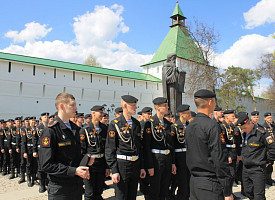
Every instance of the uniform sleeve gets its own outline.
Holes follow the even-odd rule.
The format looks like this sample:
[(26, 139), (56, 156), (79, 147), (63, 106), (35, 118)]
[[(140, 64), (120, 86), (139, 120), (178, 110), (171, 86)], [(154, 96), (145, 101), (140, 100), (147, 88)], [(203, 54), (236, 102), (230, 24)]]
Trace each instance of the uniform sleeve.
[(176, 129), (174, 125), (171, 125), (171, 137), (170, 135), (171, 139), (171, 147), (170, 151), (171, 149), (172, 160), (172, 164), (175, 164), (175, 149), (176, 135)]
[(12, 149), (12, 143), (11, 145), (12, 140), (12, 136), (10, 130), (9, 131), (7, 135), (7, 147), (9, 150)]
[(140, 123), (138, 121), (136, 122), (137, 124), (137, 131), (138, 137), (140, 144), (139, 154), (140, 160), (141, 161), (140, 164), (140, 169), (144, 169), (144, 154), (142, 142), (142, 132)]
[(151, 138), (152, 132), (151, 127), (151, 123), (152, 122), (148, 121), (146, 122), (145, 122), (143, 138), (143, 145), (144, 157), (144, 161), (145, 167), (146, 169), (150, 169), (154, 168), (152, 155), (151, 144)]
[(21, 134), (21, 149), (22, 153), (27, 153), (27, 141), (26, 132), (27, 131), (23, 130), (21, 132), (22, 136)]
[(21, 133), (20, 135), (21, 131), (17, 131), (16, 140), (16, 149), (20, 149), (21, 135)]
[(230, 174), (229, 166), (228, 161), (228, 154), (226, 154), (222, 147), (221, 142), (218, 125), (216, 125), (209, 129), (209, 131), (208, 136), (209, 134), (208, 146), (210, 154), (211, 154), (212, 160), (214, 162), (216, 174), (219, 181), (223, 188), (223, 193), (225, 197), (230, 196), (232, 193), (232, 188), (231, 186), (232, 178)]
[(36, 153), (38, 152), (38, 142), (39, 136), (38, 138), (37, 129), (36, 131), (32, 131), (33, 135), (32, 137), (33, 143), (33, 152)]
[(237, 156), (241, 156), (241, 148), (242, 150), (241, 145), (242, 141), (241, 134), (238, 127), (235, 127), (234, 130), (234, 137), (236, 142), (236, 146)]
[(81, 152), (82, 156), (84, 156), (87, 152), (87, 136), (85, 130), (85, 128), (81, 128), (80, 133), (79, 131), (80, 138)]
[(66, 177), (70, 176), (71, 177), (75, 176), (76, 167), (73, 167), (65, 165), (61, 163), (56, 160), (55, 156), (57, 149), (58, 144), (55, 138), (55, 130), (51, 128), (45, 128), (45, 130), (42, 135), (41, 138), (39, 159), (41, 164), (42, 170), (51, 175), (53, 175), (57, 177)]
[(108, 135), (107, 133), (105, 148), (105, 155), (106, 161), (111, 170), (113, 174), (118, 173), (119, 173), (118, 165), (116, 156), (117, 146), (117, 132), (115, 128), (115, 126), (113, 122), (111, 122), (109, 126)]
[(3, 149), (4, 149), (4, 133), (2, 132), (0, 132), (0, 148)]

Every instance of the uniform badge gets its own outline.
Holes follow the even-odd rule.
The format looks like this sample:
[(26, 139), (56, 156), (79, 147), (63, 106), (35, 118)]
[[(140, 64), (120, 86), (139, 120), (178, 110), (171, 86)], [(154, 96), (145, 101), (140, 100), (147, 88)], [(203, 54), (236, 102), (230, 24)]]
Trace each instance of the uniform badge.
[(65, 141), (65, 137), (66, 138), (64, 134), (63, 133), (62, 137)]
[(150, 134), (151, 133), (151, 129), (149, 128), (147, 128), (146, 131), (146, 133)]
[(266, 139), (267, 143), (270, 144), (274, 142), (273, 138), (270, 136), (269, 135)]
[(80, 134), (80, 140), (84, 140), (85, 139), (85, 135), (84, 134)]
[(239, 134), (238, 130), (236, 133), (235, 131), (235, 135), (238, 136)]
[(226, 143), (225, 142), (224, 134), (222, 132), (220, 135), (220, 139), (222, 143)]
[(109, 131), (109, 135), (110, 137), (114, 137), (115, 136), (115, 132), (113, 131)]
[(10, 132), (6, 133), (9, 135), (10, 135)]
[(175, 134), (175, 132), (173, 131), (171, 131), (171, 136), (174, 136)]
[(3, 135), (3, 132), (1, 132), (0, 135)]
[(33, 131), (33, 135), (35, 135), (35, 133), (37, 132)]
[(44, 146), (48, 146), (50, 143), (50, 138), (48, 137), (44, 137), (42, 140), (42, 145)]
[(25, 132), (23, 132), (22, 135), (25, 136)]

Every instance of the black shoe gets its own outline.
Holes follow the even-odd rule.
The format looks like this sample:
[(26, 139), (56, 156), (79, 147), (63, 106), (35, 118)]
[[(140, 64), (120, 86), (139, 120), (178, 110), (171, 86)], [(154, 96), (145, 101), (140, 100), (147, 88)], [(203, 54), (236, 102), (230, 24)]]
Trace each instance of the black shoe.
[(2, 177), (3, 176), (7, 175), (7, 171), (3, 171), (2, 173)]
[(233, 199), (236, 200), (241, 200), (241, 198), (236, 196), (233, 194)]
[(28, 174), (27, 179), (27, 183), (28, 187), (33, 187), (33, 181), (31, 181), (31, 178)]
[(19, 181), (18, 180), (18, 184), (22, 184), (21, 183), (25, 182), (25, 173), (22, 173), (20, 177), (21, 177)]
[(46, 191), (46, 187), (41, 185), (40, 185), (39, 189), (39, 193), (44, 193)]
[(15, 174), (14, 173), (10, 173), (12, 174), (9, 176), (9, 179), (14, 179), (15, 178)]

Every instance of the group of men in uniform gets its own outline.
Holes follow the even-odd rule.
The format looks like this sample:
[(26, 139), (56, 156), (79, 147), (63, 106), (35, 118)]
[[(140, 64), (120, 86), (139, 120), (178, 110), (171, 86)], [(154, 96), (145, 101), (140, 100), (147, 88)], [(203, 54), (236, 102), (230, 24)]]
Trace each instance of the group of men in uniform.
[[(41, 114), (41, 123), (36, 128), (35, 123), (27, 123), (21, 128), (16, 122), (14, 126), (7, 123), (7, 127), (2, 126), (0, 142), (3, 159), (3, 170), (6, 174), (10, 165), (11, 178), (15, 178), (15, 171), (16, 165), (23, 181), (27, 172), (28, 185), (32, 185), (36, 179), (37, 170), (41, 186), (45, 192), (46, 174), (48, 178), (48, 199), (82, 199), (83, 185), (85, 189), (84, 199), (102, 199), (105, 178), (111, 175), (115, 188), (116, 199), (128, 200), (136, 199), (138, 185), (140, 181), (140, 189), (146, 200), (183, 199), (233, 199), (232, 186), (242, 181), (243, 193), (251, 199), (264, 199), (264, 193), (265, 183), (274, 182), (271, 178), (272, 164), (275, 157), (274, 127), (271, 113), (264, 114), (266, 123), (262, 126), (258, 124), (259, 112), (255, 111), (251, 113), (251, 120), (245, 112), (235, 115), (234, 109), (224, 111), (216, 105), (216, 96), (212, 91), (202, 89), (194, 94), (195, 103), (198, 109), (197, 113), (190, 111), (190, 106), (186, 104), (180, 105), (177, 109), (177, 120), (169, 111), (167, 98), (161, 97), (153, 99), (154, 109), (156, 114), (152, 116), (153, 108), (145, 107), (138, 114), (138, 120), (132, 116), (136, 114), (138, 99), (130, 95), (121, 96), (121, 107), (115, 108), (115, 119), (109, 123), (109, 116), (104, 112), (104, 106), (96, 105), (91, 108), (91, 114), (77, 113), (76, 102), (72, 94), (60, 93), (57, 97), (55, 103), (57, 111), (54, 118), (49, 124), (43, 122), (42, 117), (50, 115), (46, 113)], [(17, 157), (21, 158), (14, 162), (15, 156), (11, 153), (17, 153)], [(15, 133), (11, 133), (10, 129), (14, 129)], [(20, 160), (20, 168), (17, 161)]]

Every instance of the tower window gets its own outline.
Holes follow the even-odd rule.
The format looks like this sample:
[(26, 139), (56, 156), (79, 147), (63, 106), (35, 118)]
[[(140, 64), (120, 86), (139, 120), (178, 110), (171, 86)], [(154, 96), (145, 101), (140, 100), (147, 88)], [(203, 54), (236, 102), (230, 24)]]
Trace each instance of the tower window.
[(56, 69), (54, 69), (54, 78), (56, 78)]
[(75, 81), (75, 71), (73, 71), (73, 81)]
[(33, 69), (33, 76), (35, 76), (35, 71), (36, 73), (35, 69), (36, 71), (36, 66), (34, 64)]
[(9, 62), (8, 71), (10, 74), (11, 70), (11, 62)]

